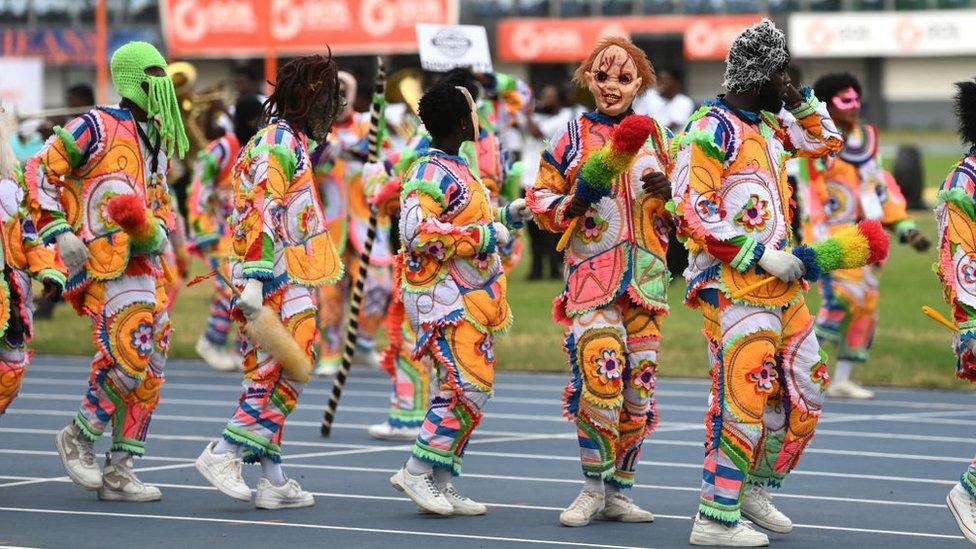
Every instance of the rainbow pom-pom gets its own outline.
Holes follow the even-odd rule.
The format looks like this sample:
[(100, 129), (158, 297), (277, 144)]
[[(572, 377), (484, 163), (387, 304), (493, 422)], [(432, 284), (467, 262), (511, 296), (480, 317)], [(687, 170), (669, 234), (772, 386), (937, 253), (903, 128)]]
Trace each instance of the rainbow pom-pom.
[(155, 251), (161, 243), (165, 235), (160, 227), (153, 220), (146, 208), (142, 198), (132, 194), (126, 194), (113, 197), (107, 203), (107, 214), (129, 237), (130, 246), (137, 251), (147, 253)]
[(811, 281), (817, 281), (823, 273), (839, 269), (852, 269), (882, 261), (888, 256), (889, 238), (878, 221), (865, 221), (843, 228), (827, 239), (807, 246), (799, 246), (793, 250), (793, 254), (803, 262), (806, 270), (804, 278)]
[(642, 115), (630, 115), (622, 120), (604, 146), (589, 157), (580, 169), (577, 194), (588, 203), (593, 203), (610, 194), (613, 183), (617, 176), (629, 167), (637, 153), (655, 128), (654, 123), (650, 118)]

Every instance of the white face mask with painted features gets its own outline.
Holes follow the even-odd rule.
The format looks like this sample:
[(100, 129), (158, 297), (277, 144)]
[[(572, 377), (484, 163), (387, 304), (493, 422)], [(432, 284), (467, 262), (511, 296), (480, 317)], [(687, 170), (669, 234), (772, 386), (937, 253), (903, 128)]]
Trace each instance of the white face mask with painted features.
[(638, 92), (641, 88), (643, 81), (638, 75), (635, 61), (624, 49), (616, 45), (611, 45), (598, 53), (590, 70), (585, 73), (587, 86), (596, 101), (597, 109), (600, 113), (613, 117), (617, 116), (629, 110)]

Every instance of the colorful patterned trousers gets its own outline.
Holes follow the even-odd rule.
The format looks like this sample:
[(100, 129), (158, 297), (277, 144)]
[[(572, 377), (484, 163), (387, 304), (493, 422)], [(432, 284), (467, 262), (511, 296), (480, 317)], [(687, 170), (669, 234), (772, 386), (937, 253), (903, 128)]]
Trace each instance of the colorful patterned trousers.
[(822, 303), (816, 322), (816, 333), (822, 340), (837, 344), (837, 359), (858, 362), (867, 362), (877, 324), (878, 316), (877, 308), (879, 295), (878, 271), (877, 267), (866, 266), (858, 269), (834, 271), (823, 276), (820, 283)]
[(3, 414), (16, 397), (19, 391), (25, 371), (34, 352), (26, 350), (25, 346), (32, 336), (32, 301), (30, 292), (31, 280), (27, 272), (8, 270), (5, 274), (11, 278), (11, 284), (6, 284), (9, 298), (4, 305), (8, 307), (10, 315), (6, 330), (0, 340), (0, 414)]
[(483, 409), (492, 393), (495, 359), (493, 352), (493, 336), (479, 331), (467, 320), (454, 325), (440, 326), (422, 334), (422, 340), (418, 346), (419, 352), (429, 354), (438, 366), (439, 388), (430, 404), (412, 451), (414, 457), (432, 464), (436, 468), (450, 469), (454, 475), (460, 475), (463, 455), (470, 436), (483, 416)]
[(388, 347), (383, 352), (381, 363), (383, 367), (390, 375), (394, 384), (388, 423), (395, 427), (420, 427), (423, 423), (430, 400), (431, 388), (431, 368), (428, 358), (412, 359), (413, 350), (416, 344), (416, 333), (404, 316), (403, 304), (394, 296), (384, 323), (388, 331), (390, 342)]
[(583, 473), (586, 477), (600, 478), (621, 488), (629, 488), (633, 483), (643, 441), (654, 429), (658, 418), (654, 392), (662, 317), (635, 304), (625, 295), (608, 306), (574, 317), (565, 344), (574, 376), (564, 392), (564, 414), (576, 424)]
[(705, 289), (698, 292), (698, 302), (704, 318), (704, 332), (708, 342), (712, 373), (712, 385), (706, 419), (706, 450), (699, 510), (702, 515), (727, 524), (737, 524), (745, 483), (778, 487), (790, 471), (795, 468), (803, 451), (812, 438), (821, 413), (824, 392), (829, 381), (825, 360), (813, 331), (813, 320), (802, 297), (792, 305), (772, 310), (754, 306), (734, 304), (716, 289)]
[[(88, 391), (73, 421), (93, 441), (102, 434), (111, 420), (112, 426), (112, 450), (125, 451), (138, 456), (143, 455), (151, 416), (159, 401), (159, 392), (164, 380), (164, 370), (170, 335), (170, 322), (167, 310), (167, 286), (163, 278), (147, 274), (125, 274), (115, 280), (91, 282), (76, 299), (81, 299), (93, 323), (93, 339), (98, 350), (93, 360)], [(130, 263), (130, 272), (136, 271)]]
[[(346, 266), (346, 274), (339, 283), (318, 288), (321, 305), (319, 311), (322, 330), (322, 359), (338, 360), (341, 356), (344, 342), (344, 319), (347, 314), (353, 279), (359, 273), (359, 255), (348, 246), (343, 262)], [(386, 315), (389, 306), (392, 284), (392, 266), (370, 266), (367, 270), (367, 274), (364, 299), (360, 312), (359, 332), (356, 342), (357, 348), (369, 351), (374, 350), (376, 345), (376, 334)]]
[[(269, 354), (255, 345), (241, 327), (242, 351), (244, 358), (244, 384), (238, 407), (223, 431), (223, 436), (227, 441), (244, 448), (243, 460), (249, 464), (266, 456), (277, 462), (281, 462), (281, 442), (286, 418), (292, 412), (305, 385), (284, 376), (282, 366)], [(316, 310), (315, 289), (288, 283), (283, 289), (270, 296), (266, 296), (264, 304), (279, 314), (281, 321), (308, 356), (313, 357), (314, 342), (318, 337), (315, 315)]]
[[(213, 277), (213, 287), (214, 291), (206, 330), (204, 336), (209, 342), (219, 347), (226, 346), (232, 322), (230, 310), (233, 292), (229, 286), (218, 277)], [(208, 259), (211, 270), (218, 270), (229, 280), (229, 266), (227, 261), (212, 257)]]

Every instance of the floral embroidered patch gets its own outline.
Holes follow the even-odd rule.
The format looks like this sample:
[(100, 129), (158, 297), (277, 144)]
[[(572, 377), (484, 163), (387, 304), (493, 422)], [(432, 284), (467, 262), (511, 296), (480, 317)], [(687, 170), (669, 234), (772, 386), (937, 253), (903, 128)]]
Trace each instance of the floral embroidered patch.
[(825, 391), (830, 381), (827, 365), (823, 363), (819, 363), (814, 366), (811, 376), (811, 379), (819, 385)]
[(757, 394), (768, 394), (772, 392), (772, 389), (778, 375), (775, 369), (775, 362), (773, 362), (772, 357), (768, 357), (761, 365), (747, 374), (747, 379), (756, 385), (756, 390)]
[(724, 219), (727, 213), (724, 207), (724, 202), (721, 196), (716, 192), (710, 192), (700, 196), (696, 204), (696, 208), (700, 217), (704, 220), (715, 220)]
[(425, 253), (430, 256), (440, 261), (444, 260), (446, 256), (446, 247), (442, 241), (434, 240), (425, 245)]
[(623, 367), (622, 362), (616, 350), (610, 349), (603, 349), (600, 354), (594, 361), (598, 367), (597, 373), (608, 380), (613, 380), (621, 377)]
[(133, 348), (140, 357), (147, 357), (152, 353), (154, 345), (153, 330), (153, 326), (148, 323), (139, 323), (131, 333), (131, 343)]
[(582, 220), (581, 227), (582, 238), (584, 242), (590, 243), (599, 242), (602, 238), (603, 232), (607, 230), (609, 223), (601, 217), (597, 211), (591, 208), (586, 211)]
[(298, 213), (298, 225), (303, 235), (308, 236), (317, 228), (317, 223), (318, 217), (313, 204), (308, 204)]
[(655, 380), (656, 364), (649, 360), (641, 360), (638, 367), (634, 370), (631, 381), (631, 386), (638, 390), (642, 398), (645, 398), (652, 393), (655, 386)]
[(493, 352), (493, 337), (490, 335), (485, 335), (485, 337), (480, 340), (478, 344), (478, 352), (483, 355), (488, 363), (495, 363), (495, 358)]
[(752, 194), (738, 214), (735, 217), (735, 221), (740, 225), (744, 226), (747, 231), (752, 232), (765, 230), (767, 221), (772, 217), (767, 200), (760, 199), (758, 195)]

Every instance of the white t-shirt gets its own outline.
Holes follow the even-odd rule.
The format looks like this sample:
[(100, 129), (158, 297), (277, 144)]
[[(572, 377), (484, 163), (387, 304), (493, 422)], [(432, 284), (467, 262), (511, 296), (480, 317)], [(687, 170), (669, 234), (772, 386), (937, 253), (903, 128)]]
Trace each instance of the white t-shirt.
[(573, 119), (574, 114), (571, 108), (565, 107), (553, 114), (544, 114), (535, 111), (530, 115), (544, 137), (540, 140), (526, 134), (523, 149), (523, 160), (522, 186), (526, 188), (533, 185), (538, 174), (541, 157), (549, 138), (566, 125)]
[(633, 108), (636, 113), (652, 117), (661, 125), (669, 128), (676, 127), (682, 130), (694, 112), (696, 103), (688, 96), (680, 93), (669, 99), (664, 98), (655, 90), (651, 89), (635, 100)]

